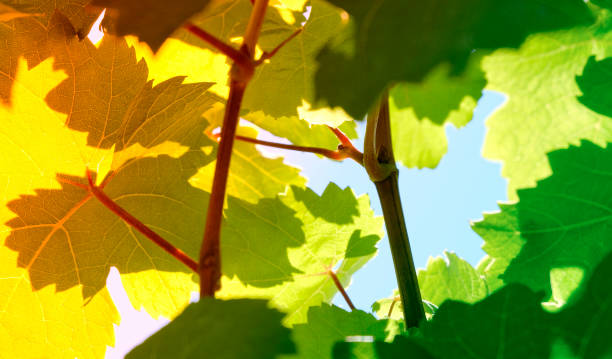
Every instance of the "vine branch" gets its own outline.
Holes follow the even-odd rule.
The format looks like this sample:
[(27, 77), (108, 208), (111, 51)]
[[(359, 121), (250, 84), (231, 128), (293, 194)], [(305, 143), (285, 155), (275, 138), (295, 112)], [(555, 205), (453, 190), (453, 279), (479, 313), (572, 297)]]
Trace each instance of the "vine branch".
[[(328, 127), (341, 139), (341, 143), (336, 150), (332, 150), (318, 147), (291, 145), (293, 144), (285, 144), (274, 142), (238, 135), (235, 136), (235, 139), (245, 142), (271, 147), (302, 152), (318, 154), (333, 160), (341, 161), (347, 158), (351, 158), (359, 164), (363, 166), (363, 154), (357, 149), (353, 145), (346, 135), (336, 128)], [(219, 134), (217, 135), (210, 135), (218, 139), (221, 135)]]
[(329, 269), (327, 273), (332, 279), (335, 285), (347, 303), (349, 307), (351, 310), (355, 310), (356, 308), (338, 278), (336, 274), (333, 270)]
[(87, 190), (101, 203), (108, 209), (165, 251), (172, 256), (184, 264), (193, 271), (197, 273), (198, 269), (198, 265), (196, 261), (191, 258), (184, 252), (173, 245), (164, 239), (136, 218), (106, 195), (102, 189), (103, 186), (97, 187), (92, 178), (91, 172), (87, 169), (87, 178), (89, 186), (86, 186), (78, 183), (66, 182)]
[(410, 247), (399, 191), (398, 180), (398, 172), (394, 159), (392, 146), (388, 99), (388, 92), (385, 92), (382, 97), (378, 106), (368, 115), (364, 145), (364, 165), (371, 179), (375, 184), (380, 200), (395, 269), (401, 299), (404, 310), (405, 323), (408, 328), (418, 326), (419, 322), (425, 318), (418, 281)]
[[(200, 298), (209, 297), (214, 297), (215, 292), (220, 288), (221, 270), (220, 237), (223, 207), (233, 145), (243, 96), (247, 85), (252, 77), (257, 64), (254, 58), (255, 48), (264, 19), (269, 0), (255, 0), (239, 53), (243, 55), (234, 58), (228, 55), (234, 62), (230, 71), (230, 91), (225, 111), (213, 182), (202, 243), (200, 251), (198, 271), (200, 275)], [(233, 48), (226, 46), (233, 50), (226, 51), (234, 56)], [(242, 61), (242, 56), (248, 60)]]

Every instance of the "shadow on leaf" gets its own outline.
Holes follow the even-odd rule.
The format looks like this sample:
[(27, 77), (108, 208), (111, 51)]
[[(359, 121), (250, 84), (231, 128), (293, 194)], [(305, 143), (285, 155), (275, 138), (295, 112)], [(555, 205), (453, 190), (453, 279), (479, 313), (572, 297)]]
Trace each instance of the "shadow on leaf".
[(115, 146), (115, 150), (119, 151), (136, 144), (149, 148), (160, 145), (167, 141), (185, 144), (185, 139), (189, 133), (200, 127), (202, 113), (216, 102), (216, 97), (205, 91), (212, 85), (208, 83), (182, 84), (184, 77), (175, 77), (153, 86), (153, 81), (147, 81), (148, 71), (147, 66), (143, 59), (137, 61), (134, 49), (128, 46), (124, 39), (106, 35), (97, 48), (87, 41), (72, 43), (66, 47), (68, 55), (66, 61), (74, 66), (67, 71), (68, 77), (49, 93), (45, 99), (49, 106), (56, 111), (67, 114), (66, 126), (75, 130), (88, 133), (87, 141), (90, 146), (107, 149)]
[(257, 204), (252, 204), (246, 201), (231, 197), (228, 200), (228, 207), (225, 213), (225, 221), (223, 227), (222, 254), (223, 275), (236, 276), (245, 284), (260, 287), (271, 287), (284, 282), (293, 280), (293, 275), (303, 273), (289, 262), (287, 249), (302, 246), (306, 240), (302, 229), (303, 223), (295, 216), (296, 212), (285, 204), (277, 197), (273, 199), (267, 198), (259, 200)]
[(518, 194), (520, 201), (515, 205), (521, 238), (525, 241), (519, 254), (513, 259), (502, 277), (506, 283), (522, 283), (537, 291), (544, 290), (551, 295), (551, 270), (558, 268), (576, 268), (583, 269), (587, 277), (607, 252), (612, 251), (612, 243), (609, 239), (612, 235), (612, 159), (612, 146), (602, 148), (588, 141), (582, 141), (580, 148), (572, 146), (568, 149), (554, 151), (548, 154), (549, 161), (553, 174), (549, 177), (538, 182), (537, 187), (519, 190)]
[(321, 218), (329, 222), (339, 224), (348, 224), (354, 222), (354, 217), (359, 217), (358, 203), (350, 188), (340, 189), (337, 185), (332, 182), (326, 188), (320, 197), (313, 191), (308, 188), (302, 188), (295, 186), (291, 186), (296, 200), (301, 202), (307, 207), (311, 214), (315, 217)]
[[(0, 38), (4, 44), (0, 49), (0, 102), (7, 104), (11, 103), (12, 88), (17, 69), (18, 59), (23, 56), (27, 61), (28, 65), (31, 69), (50, 57), (55, 58), (55, 67), (67, 71), (73, 66), (69, 61), (68, 49), (80, 43), (79, 39), (84, 39), (98, 15), (94, 13), (87, 13), (83, 10), (88, 0), (77, 0), (75, 1), (51, 2), (36, 2), (38, 6), (28, 6), (28, 4), (13, 4), (20, 10), (37, 14), (37, 16), (17, 18), (6, 22), (0, 22)], [(91, 45), (87, 39), (82, 42)]]
[(591, 56), (588, 60), (583, 70), (582, 74), (576, 77), (576, 81), (583, 95), (577, 98), (581, 103), (592, 110), (596, 112), (612, 118), (612, 56), (599, 61), (596, 60), (595, 56)]
[[(6, 206), (18, 216), (5, 223), (13, 229), (6, 241), (6, 246), (19, 253), (18, 266), (28, 269), (34, 290), (39, 290), (48, 285), (55, 284), (58, 292), (82, 284), (84, 298), (90, 298), (106, 286), (106, 279), (111, 266), (116, 266), (121, 274), (134, 273), (154, 270), (155, 274), (145, 281), (150, 285), (137, 290), (155, 290), (160, 272), (177, 272), (190, 273), (189, 269), (147, 239), (106, 208), (84, 189), (66, 182), (88, 183), (85, 178), (72, 178), (58, 175), (62, 188), (58, 190), (36, 189), (36, 195), (23, 195)], [(208, 197), (207, 193), (190, 185), (187, 181), (198, 169), (213, 159), (200, 151), (189, 151), (177, 159), (165, 156), (132, 160), (113, 174), (104, 189), (105, 194), (157, 233), (193, 258), (197, 258), (203, 230)]]

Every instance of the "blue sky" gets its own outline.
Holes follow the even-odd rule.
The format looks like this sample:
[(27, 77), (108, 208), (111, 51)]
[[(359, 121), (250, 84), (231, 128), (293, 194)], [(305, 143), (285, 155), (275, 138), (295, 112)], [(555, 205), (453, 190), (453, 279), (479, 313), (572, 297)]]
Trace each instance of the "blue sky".
[[(482, 218), (482, 212), (498, 211), (497, 202), (506, 200), (506, 182), (501, 176), (501, 165), (484, 159), (481, 154), (485, 131), (485, 119), (505, 101), (502, 95), (486, 90), (476, 109), (473, 120), (465, 127), (459, 130), (448, 124), (446, 131), (449, 143), (448, 151), (437, 168), (423, 170), (400, 168), (399, 186), (416, 268), (425, 268), (429, 256), (439, 256), (446, 250), (453, 251), (474, 265), (485, 255), (481, 249), (482, 241), (471, 229), (470, 221)], [(320, 194), (331, 180), (343, 188), (349, 186), (358, 195), (366, 193), (370, 196), (372, 207), (377, 215), (382, 215), (375, 188), (362, 167), (350, 160), (339, 162), (319, 158), (311, 154), (261, 148), (265, 153), (285, 156), (285, 162), (302, 168), (302, 175), (308, 178), (308, 186)], [(116, 346), (107, 350), (106, 358), (121, 358), (135, 346), (169, 322), (165, 319), (154, 320), (146, 312), (133, 309), (121, 284), (118, 272), (113, 268), (107, 282), (111, 295), (121, 314), (121, 325), (116, 328)], [(357, 308), (368, 311), (374, 301), (389, 296), (397, 286), (389, 247), (386, 237), (379, 242), (379, 254), (355, 275), (347, 291)], [(348, 309), (343, 299), (338, 295), (334, 300), (335, 304)], [(365, 124), (359, 123), (359, 133), (363, 135)], [(270, 139), (270, 135), (263, 134), (263, 138)], [(361, 147), (357, 140), (355, 146)]]

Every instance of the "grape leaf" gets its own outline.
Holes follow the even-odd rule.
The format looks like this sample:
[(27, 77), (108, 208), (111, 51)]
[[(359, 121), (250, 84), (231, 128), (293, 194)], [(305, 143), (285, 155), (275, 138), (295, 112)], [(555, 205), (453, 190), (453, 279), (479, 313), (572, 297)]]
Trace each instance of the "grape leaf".
[[(346, 121), (351, 120), (341, 109), (324, 109), (313, 110), (314, 99), (313, 78), (316, 65), (314, 59), (316, 54), (329, 38), (334, 35), (341, 21), (340, 11), (320, 0), (311, 2), (311, 10), (308, 20), (300, 13), (293, 13), (294, 23), (288, 24), (273, 7), (268, 9), (258, 44), (263, 50), (270, 51), (286, 39), (304, 22), (302, 33), (288, 43), (271, 59), (258, 67), (247, 89), (242, 108), (252, 112), (262, 111), (267, 115), (275, 117), (288, 117), (297, 116), (314, 124), (328, 124), (335, 127)], [(219, 38), (228, 41), (243, 34), (251, 5), (248, 0), (224, 0), (217, 3), (213, 3), (211, 7), (193, 19), (194, 23)], [(191, 35), (181, 32), (174, 35), (189, 43), (210, 48), (207, 44)]]
[(472, 303), (484, 298), (487, 294), (487, 289), (486, 284), (473, 267), (467, 262), (451, 252), (444, 252), (446, 259), (442, 257), (429, 258), (426, 269), (418, 272), (418, 278), (421, 291), (422, 299), (439, 306), (445, 301), (451, 299)]
[(519, 254), (513, 259), (502, 277), (505, 283), (522, 283), (535, 290), (544, 290), (551, 293), (551, 270), (558, 268), (578, 268), (588, 275), (605, 254), (612, 250), (609, 242), (611, 223), (609, 214), (612, 209), (612, 183), (610, 179), (612, 171), (612, 152), (610, 148), (603, 149), (587, 141), (583, 141), (582, 146), (556, 151), (548, 154), (553, 173), (549, 178), (539, 181), (536, 188), (519, 190), (518, 194), (520, 201), (511, 207), (504, 207), (502, 213), (487, 218), (478, 226), (484, 230), (479, 231), (487, 243), (492, 242), (495, 249), (501, 249), (499, 243), (512, 243), (512, 250), (505, 254), (500, 253), (503, 261), (507, 261), (518, 246), (520, 241), (525, 241)]
[(612, 57), (606, 58), (598, 62), (593, 55), (588, 60), (581, 75), (576, 78), (576, 81), (581, 90), (583, 95), (578, 98), (580, 102), (594, 111), (612, 118)]
[(599, 6), (612, 10), (612, 1), (610, 0), (592, 0), (591, 2)]
[[(288, 185), (304, 186), (306, 178), (299, 176), (300, 169), (284, 164), (282, 158), (271, 159), (263, 157), (253, 144), (241, 141), (236, 141), (233, 148), (230, 169), (232, 175), (228, 177), (227, 190), (228, 195), (255, 203), (259, 199), (267, 197), (274, 197), (278, 194), (284, 192)], [(189, 181), (195, 186), (211, 192), (216, 162), (212, 162), (200, 169)], [(242, 127), (238, 129), (238, 134), (253, 138), (257, 138), (257, 131), (251, 128)]]
[(424, 344), (439, 358), (463, 358), (467, 357), (490, 358), (494, 357), (503, 358), (549, 358), (550, 347), (552, 335), (550, 331), (549, 314), (543, 311), (540, 304), (541, 296), (521, 285), (511, 285), (503, 288), (481, 301), (474, 304), (468, 304), (463, 302), (447, 301), (440, 307), (432, 321), (424, 323), (421, 327), (424, 338)]
[[(488, 294), (488, 290), (486, 282), (476, 270), (467, 262), (451, 252), (444, 252), (445, 258), (441, 256), (434, 258), (430, 257), (424, 270), (419, 270), (417, 274), (421, 295), (426, 313), (431, 312), (430, 307), (437, 308), (445, 301), (450, 299), (473, 303), (483, 298)], [(391, 304), (395, 302), (393, 310), (390, 317), (394, 319), (399, 319), (403, 318), (401, 301), (396, 298), (400, 293), (396, 290), (393, 297), (376, 301), (372, 307), (379, 317), (384, 318), (388, 317)]]
[(609, 279), (612, 274), (612, 255), (608, 254), (594, 270), (593, 274), (586, 284), (573, 295), (571, 304), (555, 317), (555, 326), (559, 327), (560, 335), (579, 358), (604, 358), (612, 354), (612, 346), (609, 340), (609, 334), (612, 330), (612, 313), (610, 309), (612, 304), (612, 294), (609, 283)]
[(390, 297), (384, 298), (377, 301), (372, 304), (372, 311), (376, 313), (379, 318), (385, 318), (397, 320), (403, 320), (403, 307), (400, 298), (399, 290), (395, 289)]
[(478, 272), (485, 276), (488, 287), (490, 291), (494, 291), (504, 285), (503, 281), (499, 276), (503, 274), (512, 260), (518, 255), (525, 241), (521, 234), (516, 205), (500, 204), (500, 213), (485, 214), (483, 220), (473, 223), (472, 226), (473, 230), (484, 239), (483, 249), (488, 255), (479, 263), (477, 268)]
[(332, 106), (342, 106), (353, 118), (362, 118), (388, 84), (395, 81), (421, 81), (428, 72), (440, 64), (447, 62), (451, 64), (451, 72), (457, 74), (463, 69), (472, 49), (493, 49), (501, 47), (516, 47), (531, 33), (552, 30), (591, 23), (593, 18), (584, 2), (577, 0), (551, 1), (498, 1), (480, 0), (464, 1), (408, 2), (401, 0), (378, 2), (357, 2), (349, 0), (332, 0), (331, 3), (347, 11), (353, 21), (341, 30), (340, 34), (319, 53), (317, 60), (320, 66), (315, 77), (316, 99), (324, 99)]
[(465, 126), (471, 119), (477, 101), (481, 95), (481, 91), (485, 84), (484, 74), (480, 69), (481, 56), (472, 56), (464, 73), (460, 76), (454, 76), (450, 75), (448, 66), (440, 65), (430, 72), (424, 79), (422, 83), (402, 83), (395, 86), (390, 90), (389, 99), (394, 150), (396, 159), (406, 167), (435, 168), (442, 157), (447, 151), (447, 142), (444, 124), (450, 123), (459, 128)]
[[(297, 115), (307, 120), (316, 114), (308, 111), (310, 107), (315, 104), (313, 78), (316, 69), (315, 56), (329, 39), (335, 34), (341, 23), (340, 11), (321, 0), (312, 0), (311, 5), (311, 12), (307, 21), (303, 18), (298, 18), (298, 22), (306, 21), (302, 33), (288, 43), (267, 63), (258, 68), (245, 94), (244, 108), (254, 111), (260, 110), (269, 115), (276, 117)], [(294, 28), (284, 24), (285, 31), (275, 30), (275, 36), (265, 36), (260, 40), (262, 48), (273, 48), (293, 32)], [(327, 108), (326, 117), (341, 117), (328, 124), (335, 126), (351, 118), (342, 112), (337, 114)]]
[(118, 35), (137, 35), (141, 41), (146, 42), (155, 53), (167, 37), (191, 17), (205, 8), (211, 0), (181, 0), (169, 6), (166, 2), (154, 0), (92, 0), (91, 5), (96, 7), (108, 9), (102, 23), (106, 30)]
[(609, 118), (591, 111), (577, 100), (580, 92), (575, 77), (581, 74), (586, 63), (592, 55), (600, 58), (612, 55), (612, 30), (609, 12), (597, 11), (599, 22), (588, 28), (580, 28), (552, 33), (533, 35), (518, 51), (499, 50), (482, 61), (488, 82), (488, 89), (504, 93), (508, 96), (507, 102), (488, 119), (486, 124), (488, 129), (483, 151), (485, 158), (503, 161), (502, 175), (509, 180), (508, 193), (510, 199), (516, 199), (516, 189), (534, 186), (537, 180), (548, 176), (551, 172), (545, 153), (558, 149), (565, 148), (570, 144), (577, 145), (581, 139), (587, 139), (600, 145), (612, 140), (612, 123)]
[(348, 312), (335, 306), (324, 304), (320, 306), (311, 307), (308, 312), (308, 322), (303, 324), (298, 324), (293, 327), (293, 338), (297, 346), (298, 352), (296, 355), (288, 356), (285, 358), (307, 358), (332, 359), (332, 352), (335, 342), (344, 340), (348, 337), (367, 337), (373, 339), (382, 341), (389, 338), (389, 334), (387, 328), (391, 322), (387, 320), (378, 320), (371, 315), (359, 310)]
[[(124, 285), (135, 306), (143, 305), (155, 316), (162, 314), (169, 317), (188, 302), (194, 283), (186, 268), (126, 226), (114, 215), (90, 198), (84, 190), (66, 183), (66, 179), (78, 182), (88, 168), (100, 171), (97, 176), (110, 178), (105, 189), (108, 195), (145, 222), (155, 227), (190, 254), (196, 254), (199, 238), (193, 236), (193, 228), (202, 228), (206, 195), (188, 184), (188, 179), (213, 158), (200, 151), (200, 147), (215, 145), (202, 134), (206, 124), (199, 116), (212, 101), (207, 101), (206, 84), (180, 85), (180, 79), (171, 79), (155, 87), (146, 84), (146, 71), (134, 71), (134, 56), (123, 41), (106, 36), (97, 50), (89, 42), (71, 43), (68, 48), (75, 71), (57, 83), (40, 82), (50, 76), (45, 68), (14, 97), (15, 108), (4, 109), (2, 135), (4, 139), (2, 150), (6, 155), (1, 164), (3, 181), (11, 184), (5, 199), (8, 205), (3, 216), (8, 227), (6, 245), (19, 253), (19, 266), (28, 268), (33, 289), (38, 291), (53, 283), (60, 292), (81, 285), (84, 299), (95, 297), (103, 289), (110, 266), (117, 266), (124, 275)], [(96, 112), (98, 102), (108, 104), (104, 111)], [(82, 118), (88, 118), (88, 127), (79, 128)], [(63, 174), (61, 187), (56, 180), (56, 174)], [(73, 131), (70, 127), (88, 131), (84, 133)], [(117, 93), (126, 95), (115, 102)], [(191, 210), (191, 216), (179, 214)], [(56, 110), (69, 111), (65, 116)], [(173, 177), (160, 175), (174, 172)], [(191, 224), (177, 227), (180, 222)], [(172, 208), (175, 215), (166, 214)], [(114, 86), (103, 86), (107, 81)]]
[[(46, 28), (57, 10), (63, 17), (67, 18), (81, 40), (87, 35), (99, 13), (86, 10), (85, 7), (89, 2), (89, 0), (59, 0), (55, 1), (37, 0), (1, 0), (0, 5), (0, 9), (5, 9), (0, 12), (7, 14), (12, 13), (16, 15), (8, 17), (0, 16), (0, 21), (9, 21), (15, 19), (15, 16), (20, 17), (27, 15), (36, 17), (33, 21), (27, 23), (32, 24), (37, 23)], [(11, 8), (11, 12), (4, 12)], [(9, 28), (14, 24), (8, 24)]]
[[(240, 296), (269, 298), (273, 306), (287, 313), (285, 324), (305, 323), (309, 307), (331, 300), (338, 290), (326, 271), (332, 268), (338, 268), (336, 272), (343, 285), (347, 285), (352, 274), (376, 254), (375, 244), (382, 236), (382, 219), (374, 216), (366, 196), (356, 198), (349, 188), (342, 190), (331, 182), (320, 197), (310, 190), (292, 186), (286, 195), (279, 196), (277, 201), (267, 203), (260, 201), (257, 206), (247, 205), (239, 201), (229, 201), (223, 228), (222, 249), (223, 257), (222, 264), (224, 272), (237, 272), (237, 277), (223, 277), (220, 298), (228, 298)], [(242, 253), (229, 255), (233, 251)], [(246, 284), (240, 281), (248, 279)], [(293, 211), (293, 218), (288, 216)]]
[[(311, 146), (336, 150), (339, 143), (339, 140), (330, 130), (326, 125), (321, 125), (311, 124), (306, 121), (300, 119), (296, 116), (288, 117), (274, 118), (270, 116), (266, 116), (262, 111), (248, 113), (244, 118), (261, 128), (266, 130), (276, 136), (288, 139), (293, 144), (301, 146)], [(355, 121), (345, 121), (338, 128), (351, 139), (357, 138), (356, 125)]]
[[(156, 333), (129, 353), (125, 358), (130, 359), (161, 357), (183, 359), (192, 358), (206, 358), (241, 359), (245, 358), (262, 359), (274, 359), (280, 354), (295, 352), (295, 346), (290, 338), (290, 330), (280, 325), (283, 314), (273, 309), (267, 308), (265, 300), (236, 300), (226, 301), (204, 298), (197, 303), (190, 304), (176, 319)], [(232, 337), (236, 340), (234, 344)]]
[[(50, 13), (39, 16), (20, 17), (4, 23), (0, 23), (0, 47), (0, 103), (8, 104), (10, 100), (18, 63), (20, 58), (25, 58), (30, 68), (51, 57), (56, 59), (54, 64), (55, 68), (70, 71), (70, 62), (65, 60), (66, 54), (64, 46), (70, 46), (69, 44), (77, 41), (76, 35), (83, 36), (82, 30), (86, 34), (91, 23), (75, 28), (68, 18), (58, 11), (54, 12), (55, 7), (48, 8), (54, 2), (44, 2), (44, 7), (36, 11), (51, 11)], [(65, 2), (55, 2), (59, 6)]]
[(397, 336), (393, 343), (389, 343), (378, 341), (373, 343), (345, 342), (338, 342), (334, 347), (334, 359), (387, 359), (404, 358), (432, 359), (435, 357), (419, 343), (412, 338), (401, 336)]
[[(102, 291), (85, 303), (81, 293), (87, 288), (80, 284), (57, 293), (55, 286), (33, 289), (36, 284), (32, 280), (27, 268), (18, 267), (18, 254), (7, 247), (6, 238), (12, 229), (5, 223), (15, 216), (4, 204), (0, 209), (0, 257), (0, 307), (0, 342), (3, 346), (2, 354), (22, 358), (41, 357), (72, 358), (76, 357), (91, 358), (103, 356), (106, 346), (114, 343), (113, 323), (118, 323), (118, 315), (106, 290)], [(50, 61), (45, 61), (28, 72), (26, 63), (22, 59), (17, 67), (14, 92), (15, 100), (11, 109), (0, 105), (0, 147), (3, 154), (0, 158), (0, 198), (5, 203), (25, 193), (33, 193), (34, 188), (58, 186), (54, 179), (56, 171), (82, 174), (83, 164), (76, 170), (72, 163), (83, 163), (84, 158), (89, 158), (95, 164), (100, 157), (97, 150), (85, 148), (86, 136), (70, 133), (63, 125), (64, 118), (46, 107), (43, 98), (49, 90), (61, 82), (66, 75), (53, 71)], [(61, 264), (62, 259), (53, 257), (53, 263)], [(82, 152), (74, 151), (76, 145), (82, 145)], [(62, 160), (58, 160), (57, 153), (63, 153)], [(62, 260), (72, 264), (72, 258)], [(30, 248), (30, 253), (34, 254), (35, 248)]]

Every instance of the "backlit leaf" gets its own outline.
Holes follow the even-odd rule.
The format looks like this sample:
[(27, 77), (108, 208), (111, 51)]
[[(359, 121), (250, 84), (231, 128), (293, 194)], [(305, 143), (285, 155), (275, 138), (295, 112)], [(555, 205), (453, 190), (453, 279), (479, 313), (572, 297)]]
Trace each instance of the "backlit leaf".
[(378, 2), (343, 0), (332, 0), (331, 3), (345, 10), (350, 14), (352, 20), (331, 43), (326, 46), (316, 58), (320, 65), (316, 75), (317, 99), (324, 99), (332, 106), (342, 106), (353, 118), (361, 118), (370, 108), (377, 98), (390, 83), (397, 81), (421, 81), (428, 72), (442, 63), (451, 63), (451, 73), (458, 74), (464, 68), (473, 49), (493, 49), (501, 47), (517, 47), (531, 33), (552, 30), (591, 23), (592, 17), (583, 1), (579, 0), (547, 1), (515, 0), (494, 1), (488, 0), (417, 2), (398, 0)]
[(367, 340), (379, 340), (383, 341), (389, 337), (387, 329), (391, 322), (387, 320), (378, 320), (372, 315), (359, 310), (348, 312), (335, 306), (324, 304), (320, 306), (311, 307), (308, 313), (308, 320), (306, 324), (298, 324), (293, 327), (293, 337), (298, 349), (297, 355), (285, 357), (288, 358), (309, 358), (332, 359), (332, 352), (334, 345), (337, 341), (344, 341), (347, 337), (356, 340), (363, 337)]
[[(505, 264), (512, 259), (502, 278), (507, 283), (520, 282), (535, 290), (545, 290), (551, 294), (551, 273), (552, 269), (578, 268), (588, 276), (605, 254), (612, 250), (612, 244), (609, 240), (611, 224), (610, 216), (612, 192), (612, 151), (608, 148), (604, 149), (584, 140), (581, 147), (571, 147), (567, 150), (559, 150), (549, 154), (550, 164), (554, 174), (549, 178), (539, 181), (537, 187), (518, 191), (519, 201), (516, 205), (502, 207), (502, 213), (485, 217), (484, 221), (476, 225), (476, 230), (485, 240), (485, 250), (495, 259)], [(522, 248), (517, 256), (517, 248)]]
[(374, 216), (366, 196), (355, 197), (349, 188), (343, 190), (331, 183), (320, 197), (310, 190), (292, 186), (286, 195), (280, 196), (276, 199), (264, 199), (254, 205), (230, 199), (223, 228), (222, 255), (223, 272), (236, 275), (223, 278), (220, 297), (227, 298), (241, 296), (269, 298), (273, 306), (287, 313), (286, 324), (302, 323), (306, 321), (309, 307), (330, 301), (338, 290), (327, 273), (330, 268), (337, 268), (336, 273), (343, 285), (348, 285), (351, 275), (376, 254), (375, 245), (382, 236), (381, 230), (382, 220)]
[(181, 0), (170, 5), (164, 1), (150, 0), (93, 0), (90, 5), (107, 9), (103, 23), (107, 30), (118, 35), (137, 35), (141, 41), (146, 42), (154, 52), (158, 50), (165, 39), (191, 17), (204, 9), (210, 0)]
[(485, 157), (503, 162), (502, 175), (509, 180), (508, 193), (510, 199), (516, 199), (516, 189), (534, 186), (536, 181), (552, 174), (545, 154), (556, 149), (566, 148), (571, 144), (578, 145), (581, 139), (587, 139), (599, 145), (612, 141), (612, 122), (609, 117), (599, 114), (584, 106), (579, 100), (581, 93), (577, 80), (591, 56), (601, 59), (612, 55), (612, 30), (609, 12), (597, 11), (599, 22), (588, 28), (577, 28), (570, 30), (532, 36), (517, 50), (499, 50), (484, 59), (483, 64), (488, 83), (487, 88), (508, 95), (507, 102), (486, 121), (488, 130), (483, 151)]
[(159, 357), (183, 359), (198, 358), (241, 359), (245, 358), (262, 359), (274, 359), (280, 354), (295, 352), (295, 347), (289, 336), (290, 330), (280, 325), (283, 314), (273, 309), (268, 309), (264, 300), (237, 300), (225, 301), (205, 298), (201, 301), (190, 305), (172, 322), (153, 335), (127, 355), (126, 359), (150, 358)]
[(612, 118), (612, 57), (608, 57), (598, 62), (594, 56), (589, 58), (585, 66), (581, 75), (575, 79), (583, 94), (578, 98), (580, 102), (594, 111)]
[[(431, 308), (437, 308), (447, 300), (455, 300), (473, 303), (487, 296), (488, 288), (484, 278), (467, 262), (451, 252), (445, 252), (443, 257), (429, 258), (426, 268), (418, 271), (417, 275), (425, 312), (433, 314)], [(394, 305), (390, 318), (403, 319), (401, 300), (397, 297), (400, 293), (396, 290), (393, 297), (378, 301), (372, 306), (380, 318), (387, 318), (392, 304)]]
[(396, 159), (406, 167), (435, 168), (442, 157), (447, 151), (447, 141), (445, 131), (445, 125), (449, 123), (458, 128), (465, 126), (471, 119), (477, 101), (481, 95), (481, 91), (485, 84), (484, 75), (480, 69), (480, 56), (472, 56), (464, 73), (460, 76), (453, 76), (449, 74), (449, 67), (441, 65), (436, 68), (424, 78), (423, 83), (402, 83), (395, 86), (391, 89), (389, 96), (390, 111), (394, 150)]

